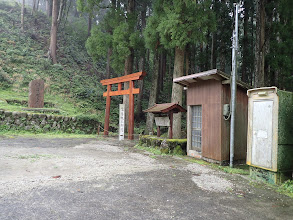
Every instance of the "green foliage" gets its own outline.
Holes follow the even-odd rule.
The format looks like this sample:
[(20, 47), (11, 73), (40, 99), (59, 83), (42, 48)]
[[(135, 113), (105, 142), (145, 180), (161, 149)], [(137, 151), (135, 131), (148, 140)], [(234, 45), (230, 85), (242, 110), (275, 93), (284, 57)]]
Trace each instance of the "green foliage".
[(293, 180), (287, 180), (287, 181), (283, 183), (280, 187), (279, 186), (277, 191), (285, 194), (293, 198)]
[(11, 87), (11, 86), (13, 83), (9, 76), (8, 72), (7, 74), (0, 66), (0, 88), (4, 88), (6, 89), (10, 87)]
[[(47, 56), (48, 45), (46, 43), (50, 33), (50, 22), (44, 14), (38, 12), (37, 19), (37, 23), (35, 23), (35, 18), (30, 16), (30, 11), (26, 15), (26, 25), (25, 32), (20, 32), (20, 21), (19, 17), (20, 11), (20, 6), (15, 7), (7, 4), (0, 1), (0, 24), (1, 22), (0, 30), (0, 94), (2, 99), (21, 100), (28, 100), (28, 86), (30, 81), (37, 78), (42, 78), (45, 82), (45, 102), (49, 101), (55, 105), (60, 110), (62, 115), (73, 116), (87, 114), (98, 114), (101, 120), (103, 118), (105, 101), (102, 95), (104, 88), (99, 84), (100, 76), (96, 73), (100, 71), (99, 64), (93, 64), (84, 47), (84, 44), (87, 37), (87, 26), (83, 18), (77, 19), (73, 19), (73, 23), (66, 25), (64, 31), (58, 34), (58, 64), (52, 65)], [(22, 111), (21, 109), (26, 106), (13, 103), (1, 103), (0, 108), (12, 111)]]
[(210, 9), (211, 1), (204, 1), (180, 0), (176, 0), (168, 1), (158, 0), (155, 5), (153, 18), (149, 19), (145, 34), (147, 44), (149, 48), (152, 47), (158, 36), (161, 44), (166, 48), (173, 48), (177, 47), (181, 48), (185, 48), (186, 45), (190, 43), (194, 44), (205, 41), (205, 37), (208, 31), (215, 29), (215, 22), (214, 15)]
[(147, 147), (146, 145), (142, 145), (138, 144), (134, 146), (136, 147), (135, 148), (142, 150), (147, 151), (155, 155), (164, 155), (158, 147)]
[(154, 148), (152, 147), (159, 148), (161, 152), (161, 153), (168, 154), (184, 155), (186, 154), (186, 150), (187, 140), (185, 139), (165, 139), (165, 138), (148, 135), (140, 135), (139, 140), (139, 145), (148, 146), (146, 147)]
[(293, 76), (292, 72), (293, 68), (293, 64), (292, 60), (293, 54), (293, 41), (292, 37), (293, 33), (293, 16), (292, 12), (293, 2), (290, 0), (279, 0), (277, 5), (272, 3), (266, 6), (269, 7), (275, 7), (276, 13), (270, 16), (272, 17), (272, 21), (270, 33), (267, 34), (270, 36), (270, 50), (266, 58), (267, 65), (270, 65), (271, 69), (270, 71), (272, 75), (266, 77), (277, 78), (279, 81), (279, 88), (293, 91)]
[(1, 137), (14, 138), (18, 136), (24, 137), (28, 137), (51, 138), (94, 138), (103, 139), (103, 137), (100, 137), (94, 134), (85, 134), (71, 133), (67, 133), (59, 131), (42, 133), (33, 133), (29, 131), (22, 130), (16, 131), (18, 130), (5, 130), (0, 128), (0, 135)]
[(77, 8), (78, 10), (83, 12), (92, 13), (95, 8), (100, 6), (98, 5), (103, 1), (101, 0), (77, 0), (76, 2)]
[(95, 61), (99, 61), (102, 59), (106, 59), (107, 55), (108, 48), (111, 47), (112, 41), (112, 37), (109, 33), (105, 32), (103, 32), (100, 25), (98, 26), (94, 26), (91, 32), (91, 36), (87, 39), (86, 46), (86, 48), (89, 54)]

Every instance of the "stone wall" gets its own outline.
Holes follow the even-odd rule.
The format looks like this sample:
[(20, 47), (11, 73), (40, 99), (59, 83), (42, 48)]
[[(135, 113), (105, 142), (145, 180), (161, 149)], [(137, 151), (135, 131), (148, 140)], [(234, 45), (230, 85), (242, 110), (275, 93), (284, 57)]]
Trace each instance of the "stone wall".
[(59, 131), (71, 133), (76, 133), (80, 132), (88, 134), (92, 134), (97, 133), (97, 131), (99, 124), (98, 120), (85, 117), (75, 117), (59, 116), (47, 114), (28, 113), (22, 112), (12, 112), (8, 111), (0, 110), (0, 128), (8, 130), (10, 129), (19, 130), (25, 130), (37, 132)]
[(148, 147), (152, 147), (159, 148), (161, 152), (161, 153), (172, 154), (181, 154), (186, 155), (187, 139), (167, 139), (159, 137), (148, 135), (141, 135), (139, 138), (139, 145)]

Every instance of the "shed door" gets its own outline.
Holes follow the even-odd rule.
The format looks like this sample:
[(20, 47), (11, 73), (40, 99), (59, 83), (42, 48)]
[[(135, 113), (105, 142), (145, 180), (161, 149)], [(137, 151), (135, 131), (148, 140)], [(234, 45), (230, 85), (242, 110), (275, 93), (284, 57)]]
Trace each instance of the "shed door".
[(201, 152), (202, 132), (202, 106), (200, 105), (195, 105), (197, 106), (192, 106), (192, 121), (191, 125), (192, 137), (192, 144), (191, 149), (194, 150)]
[(253, 129), (252, 140), (252, 164), (258, 166), (266, 168), (272, 168), (272, 147), (273, 149), (272, 143), (273, 137), (272, 133), (273, 115), (273, 100), (262, 100), (260, 101), (254, 101), (253, 104), (252, 131)]

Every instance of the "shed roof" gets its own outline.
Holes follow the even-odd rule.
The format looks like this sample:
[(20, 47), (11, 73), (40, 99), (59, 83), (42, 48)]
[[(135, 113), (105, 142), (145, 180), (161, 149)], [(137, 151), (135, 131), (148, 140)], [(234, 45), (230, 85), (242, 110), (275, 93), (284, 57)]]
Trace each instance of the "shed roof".
[(182, 112), (186, 112), (186, 109), (185, 109), (181, 106), (179, 104), (173, 103), (165, 103), (161, 104), (156, 104), (153, 106), (145, 110), (144, 111), (144, 112), (155, 113), (167, 113), (171, 111), (176, 112), (174, 113)]
[[(184, 76), (177, 78), (173, 79), (173, 82), (179, 84), (183, 86), (187, 86), (187, 88), (190, 84), (198, 82), (198, 81), (207, 80), (213, 79), (222, 81), (222, 84), (230, 84), (230, 75), (227, 74), (217, 69), (214, 69), (206, 71), (198, 73), (197, 73), (190, 75)], [(237, 80), (237, 85), (241, 87), (246, 89), (250, 89), (251, 87), (245, 83), (241, 81)]]

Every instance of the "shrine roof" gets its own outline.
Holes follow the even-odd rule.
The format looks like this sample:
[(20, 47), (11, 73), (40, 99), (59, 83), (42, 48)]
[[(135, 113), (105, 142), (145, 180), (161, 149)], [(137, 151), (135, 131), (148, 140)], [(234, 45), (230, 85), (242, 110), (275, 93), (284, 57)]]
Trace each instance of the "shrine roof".
[(181, 106), (179, 104), (173, 103), (164, 103), (162, 104), (156, 104), (153, 106), (145, 110), (144, 111), (144, 112), (155, 113), (167, 113), (172, 111), (176, 113), (181, 112), (186, 112), (186, 109), (185, 109)]

